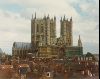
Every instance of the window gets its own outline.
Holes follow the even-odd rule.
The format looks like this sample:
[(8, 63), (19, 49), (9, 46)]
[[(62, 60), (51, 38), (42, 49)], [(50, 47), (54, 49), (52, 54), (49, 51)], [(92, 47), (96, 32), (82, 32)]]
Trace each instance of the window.
[(39, 32), (39, 25), (37, 23), (37, 32)]
[(47, 72), (47, 76), (50, 77), (50, 72)]
[(43, 31), (43, 26), (41, 26), (41, 34)]

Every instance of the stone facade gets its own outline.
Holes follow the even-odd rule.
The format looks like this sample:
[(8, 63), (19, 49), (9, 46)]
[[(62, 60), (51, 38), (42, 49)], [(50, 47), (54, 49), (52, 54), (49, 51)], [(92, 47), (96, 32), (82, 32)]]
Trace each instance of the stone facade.
[(27, 55), (27, 53), (31, 53), (30, 52), (34, 54), (35, 52), (35, 56), (40, 57), (57, 57), (55, 58), (59, 57), (61, 58), (66, 55), (82, 55), (83, 53), (83, 49), (81, 39), (79, 35), (78, 45), (77, 46), (73, 46), (73, 37), (72, 24), (73, 26), (72, 16), (69, 21), (68, 18), (66, 21), (65, 16), (64, 16), (63, 20), (61, 17), (60, 24), (60, 28), (61, 26), (60, 32), (61, 30), (60, 35), (60, 36), (58, 39), (56, 36), (56, 17), (50, 18), (48, 14), (48, 16), (44, 16), (43, 18), (38, 18), (37, 19), (36, 14), (35, 12), (35, 16), (34, 18), (32, 14), (31, 25), (31, 43), (20, 43), (20, 44), (18, 48), (17, 46), (19, 43), (14, 43), (13, 45), (12, 52), (13, 56), (18, 56), (22, 57)]
[(32, 52), (31, 45), (31, 43), (18, 42), (14, 42), (13, 45), (12, 50), (12, 54), (14, 57), (25, 58), (27, 57), (28, 53)]
[(77, 55), (75, 56), (79, 55), (81, 56), (82, 54), (83, 56), (83, 48), (78, 46), (68, 46), (70, 47), (66, 47), (65, 52), (65, 56), (69, 57), (73, 56)]
[(69, 22), (68, 19), (66, 21), (65, 17), (65, 15), (63, 19), (61, 18), (60, 22), (61, 26), (61, 30), (60, 28), (61, 32), (60, 35), (63, 40), (64, 44), (67, 46), (72, 46), (73, 45), (73, 41), (72, 30), (72, 17)]
[(39, 46), (38, 51), (38, 57), (42, 57), (53, 58), (51, 57), (55, 58), (58, 58), (58, 50), (56, 46)]
[(56, 34), (56, 18), (55, 17), (51, 19), (50, 18), (48, 14), (47, 18), (45, 15), (44, 17), (39, 19), (40, 18), (36, 18), (36, 14), (34, 18), (32, 16), (31, 25), (31, 43), (37, 45), (42, 46), (46, 45), (50, 45), (55, 44)]

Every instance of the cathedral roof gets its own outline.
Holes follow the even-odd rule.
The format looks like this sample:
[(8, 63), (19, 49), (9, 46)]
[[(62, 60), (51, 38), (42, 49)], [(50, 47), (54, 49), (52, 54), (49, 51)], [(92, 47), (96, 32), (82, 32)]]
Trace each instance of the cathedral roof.
[(14, 42), (13, 45), (14, 48), (29, 48), (27, 49), (31, 48), (31, 43), (21, 42)]

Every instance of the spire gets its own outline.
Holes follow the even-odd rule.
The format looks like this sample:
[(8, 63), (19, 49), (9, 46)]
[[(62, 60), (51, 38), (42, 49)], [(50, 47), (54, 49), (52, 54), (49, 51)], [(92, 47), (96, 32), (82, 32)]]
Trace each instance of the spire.
[(67, 20), (68, 22), (68, 17)]
[(36, 18), (36, 11), (35, 13), (35, 20)]
[(79, 36), (79, 41), (80, 39), (80, 34)]
[(60, 21), (62, 21), (62, 16), (61, 19)]
[(47, 19), (49, 19), (49, 15), (48, 13)]
[(78, 46), (81, 47), (82, 47), (82, 44), (81, 39), (79, 34)]
[(46, 19), (46, 15), (44, 13), (44, 19)]
[(48, 16), (49, 18), (49, 13)]
[(65, 14), (63, 19), (64, 21), (65, 19)]
[(56, 20), (56, 17), (54, 15), (54, 20)]
[(72, 21), (72, 16), (70, 19), (71, 23)]

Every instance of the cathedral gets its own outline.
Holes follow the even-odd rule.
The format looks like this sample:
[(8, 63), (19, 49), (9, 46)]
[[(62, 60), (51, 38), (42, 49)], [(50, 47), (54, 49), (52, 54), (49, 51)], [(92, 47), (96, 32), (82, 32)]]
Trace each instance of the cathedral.
[(17, 57), (24, 58), (25, 58), (29, 55), (27, 54), (31, 54), (31, 56), (39, 57), (56, 58), (62, 58), (68, 56), (83, 55), (83, 49), (81, 39), (79, 34), (78, 46), (77, 44), (77, 46), (73, 46), (73, 32), (72, 27), (73, 29), (73, 23), (72, 18), (71, 16), (70, 20), (66, 19), (64, 15), (63, 19), (61, 16), (60, 25), (60, 37), (57, 38), (56, 33), (56, 17), (50, 18), (48, 14), (48, 16), (44, 16), (43, 18), (37, 18), (36, 16), (36, 12), (34, 18), (32, 14), (31, 25), (31, 43), (19, 42), (14, 42), (13, 44), (12, 51), (12, 55)]
[(36, 18), (36, 13), (34, 19), (32, 15), (31, 26), (31, 43), (37, 45), (43, 46), (48, 45), (52, 45), (56, 43), (56, 17), (55, 17), (51, 19), (50, 18), (48, 14), (47, 18), (45, 15), (44, 17), (40, 19), (41, 18)]

